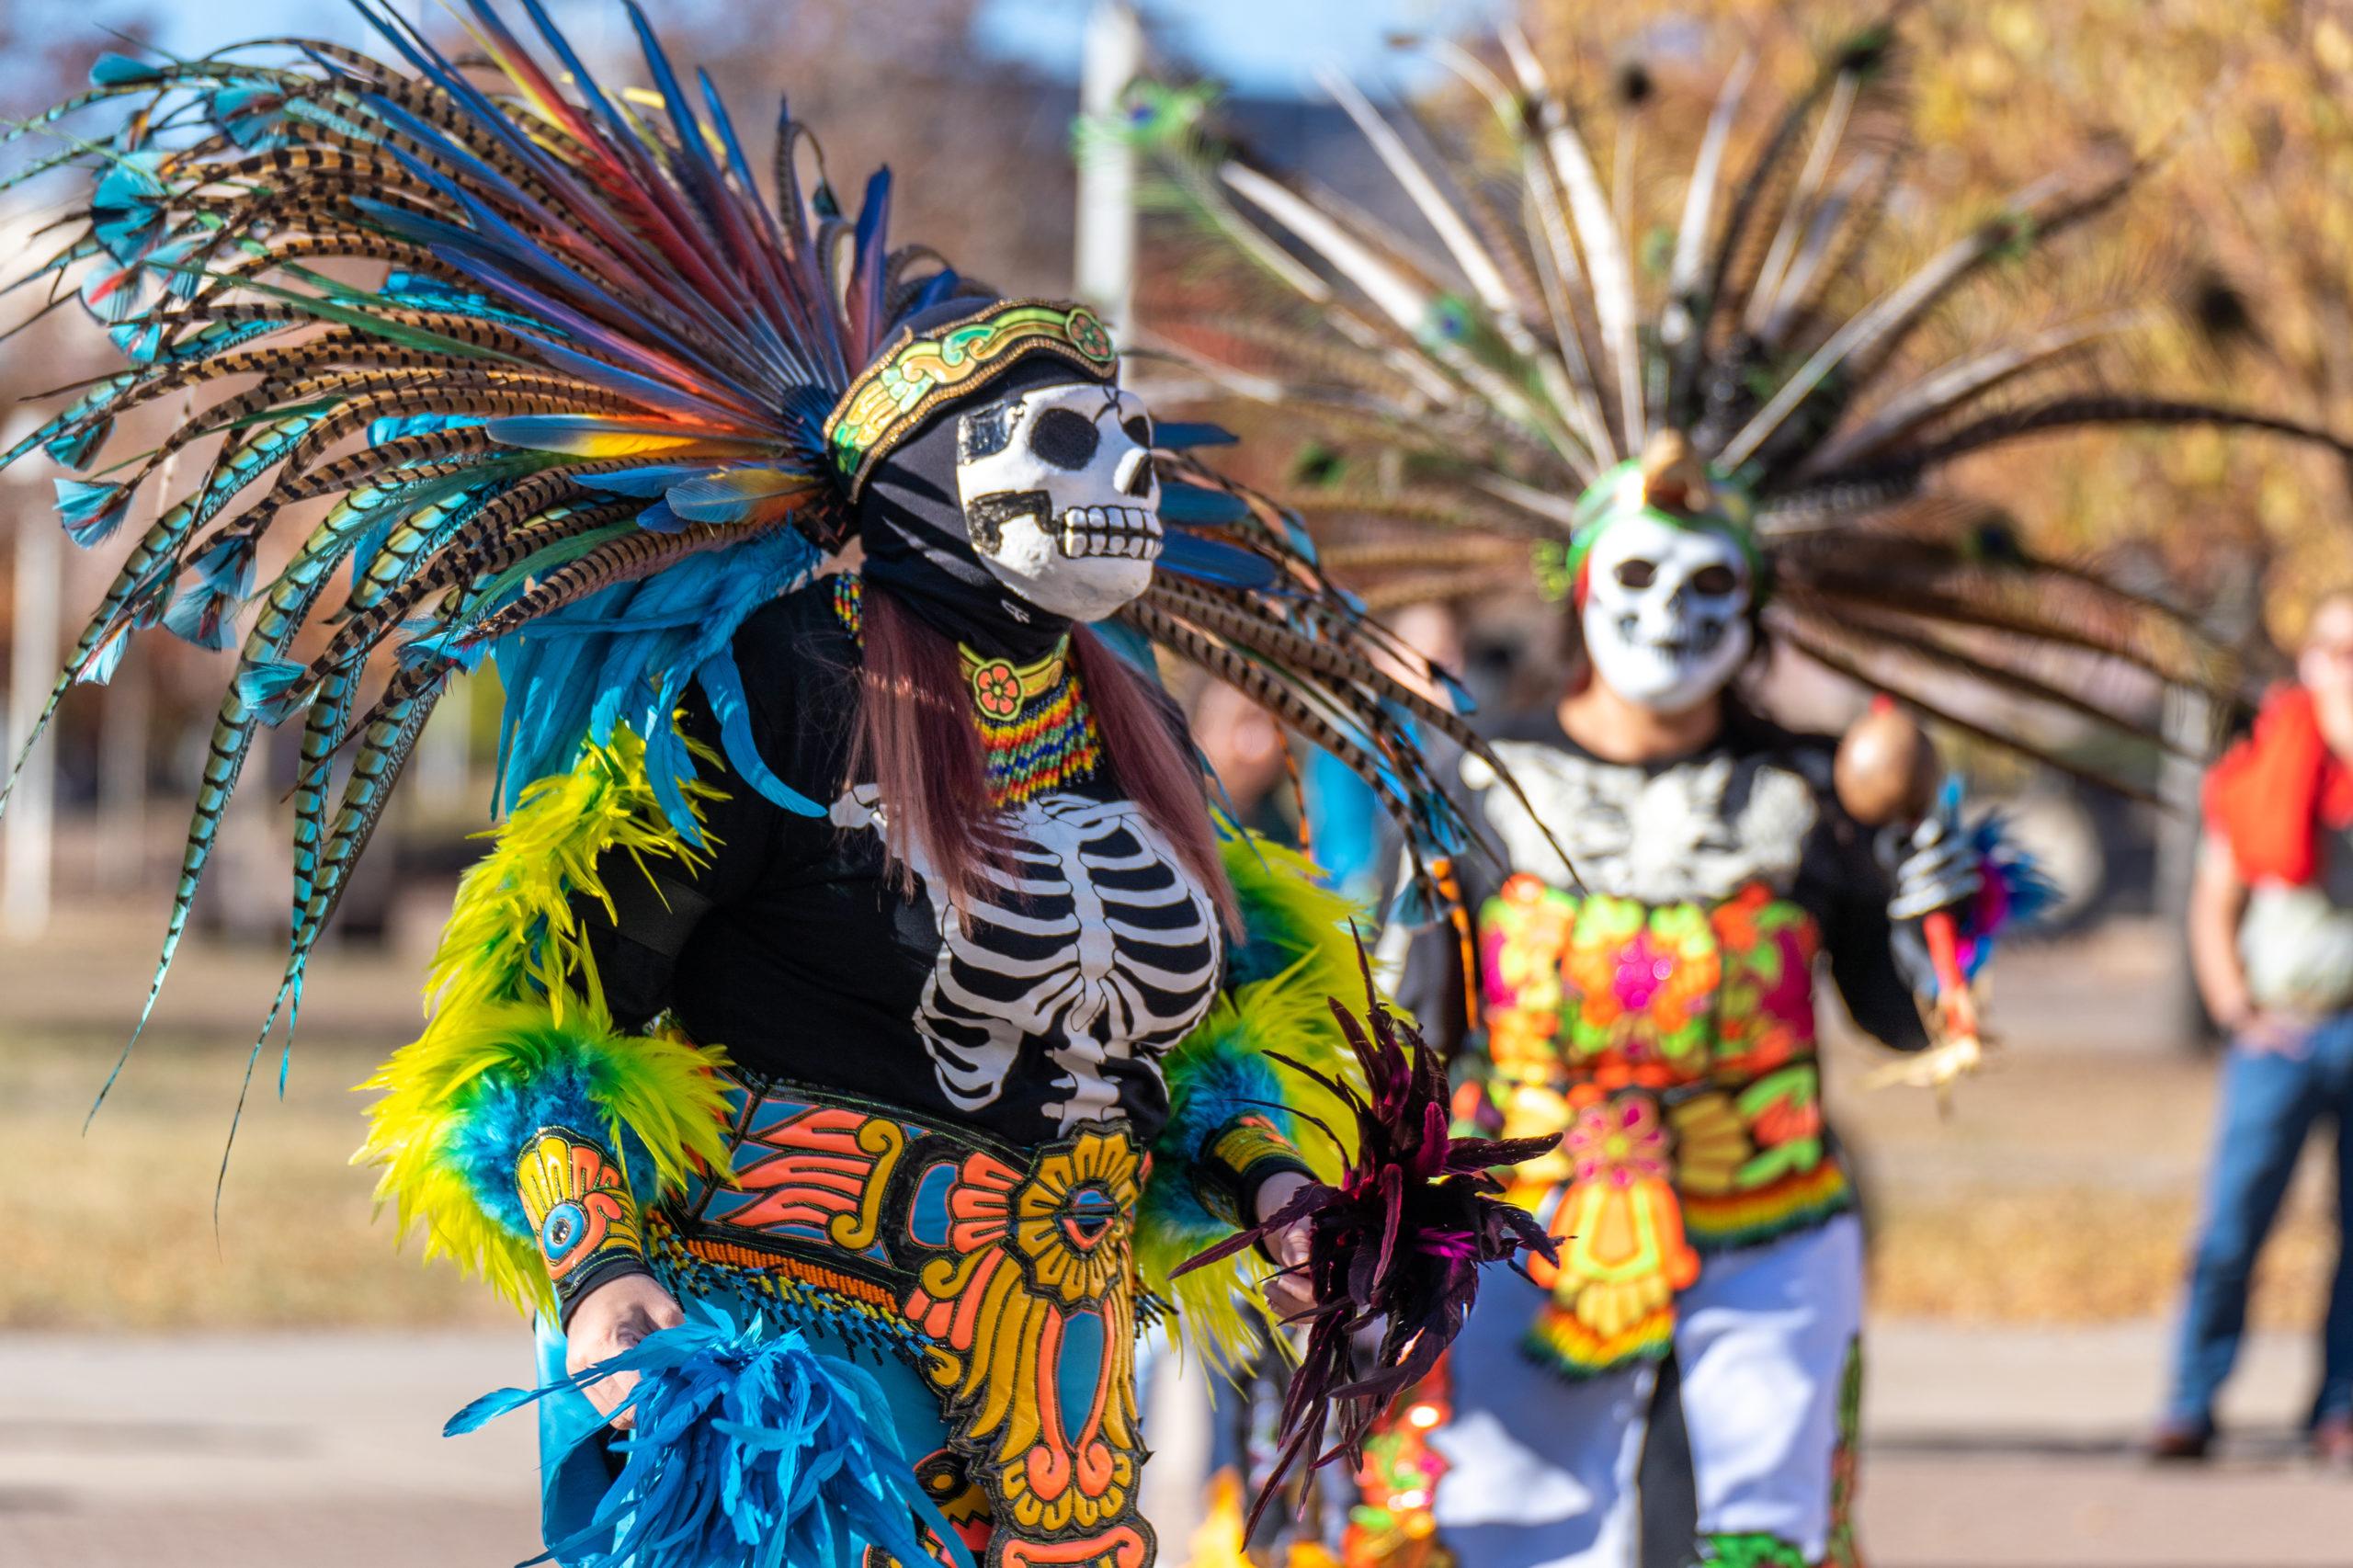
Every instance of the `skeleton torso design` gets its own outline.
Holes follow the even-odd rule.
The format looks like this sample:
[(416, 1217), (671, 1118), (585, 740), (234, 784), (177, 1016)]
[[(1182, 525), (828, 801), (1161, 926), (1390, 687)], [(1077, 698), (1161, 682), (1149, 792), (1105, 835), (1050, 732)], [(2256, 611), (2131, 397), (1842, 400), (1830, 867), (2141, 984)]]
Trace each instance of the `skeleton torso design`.
[(968, 919), (936, 899), (918, 858), (913, 896), (886, 871), (891, 812), (869, 781), (843, 789), (856, 723), (858, 647), (836, 618), (824, 583), (760, 611), (735, 642), (762, 756), (785, 784), (830, 807), (825, 816), (799, 815), (769, 804), (739, 778), (722, 778), (730, 798), (709, 808), (713, 862), (696, 888), (710, 899), (662, 983), (638, 991), (626, 959), (599, 965), (618, 1018), (636, 1022), (666, 1006), (691, 1038), (723, 1048), (745, 1071), (785, 1082), (811, 1084), (972, 1128), (1023, 1147), (1061, 1139), (1088, 1121), (1123, 1117), (1147, 1143), (1169, 1113), (1159, 1061), (1208, 1010), (1222, 980), (1223, 951), (1211, 899), (1114, 779), (1100, 771), (1056, 786), (998, 815), (1011, 851), (1006, 869), (989, 876)]
[[(1119, 1110), (1118, 1084), (1104, 1072), (1111, 1062), (1153, 1063), (1198, 1022), (1211, 1000), (1221, 953), (1215, 915), (1203, 890), (1186, 874), (1165, 840), (1131, 801), (1057, 792), (1024, 803), (999, 817), (1011, 846), (1011, 871), (991, 870), (989, 881), (1002, 896), (965, 917), (929, 892), (929, 872), (918, 856), (913, 860), (939, 934), (938, 951), (915, 1017), (941, 1094), (961, 1111), (975, 1111), (996, 1102), (1025, 1059), (1051, 1062), (1057, 1096), (1040, 1107), (1060, 1131)], [(842, 795), (829, 813), (837, 826), (889, 835), (889, 811), (868, 784)]]
[(1493, 790), (1495, 772), (1474, 756), (1461, 769), (1465, 785), (1486, 793), (1488, 821), (1500, 836), (1511, 866), (1563, 884), (1571, 880), (1535, 819), (1540, 816), (1574, 863), (1576, 880), (1591, 891), (1649, 903), (1728, 898), (1745, 885), (1761, 882), (1781, 894), (1790, 890), (1817, 813), (1814, 786), (1783, 757), (1721, 753), (1663, 769), (1610, 764), (1539, 743), (1504, 741), (1495, 750), (1525, 790), (1536, 818), (1509, 791)]

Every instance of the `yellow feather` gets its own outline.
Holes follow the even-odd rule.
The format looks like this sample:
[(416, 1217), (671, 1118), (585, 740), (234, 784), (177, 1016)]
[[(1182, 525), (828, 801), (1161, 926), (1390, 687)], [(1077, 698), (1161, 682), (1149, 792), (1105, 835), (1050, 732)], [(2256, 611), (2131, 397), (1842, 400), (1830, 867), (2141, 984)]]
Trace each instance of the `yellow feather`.
[[(1362, 1092), (1362, 1073), (1329, 1008), (1331, 997), (1355, 1001), (1363, 987), (1351, 927), (1363, 914), (1346, 895), (1331, 891), (1318, 868), (1303, 855), (1249, 834), (1225, 841), (1222, 856), (1245, 916), (1245, 948), (1236, 960), (1281, 962), (1278, 973), (1233, 987), (1170, 1056), (1167, 1066), (1172, 1082), (1183, 1074), (1188, 1059), (1235, 1045), (1261, 1053), (1275, 1051)], [(1267, 1317), (1257, 1287), (1267, 1266), (1252, 1252), (1173, 1278), (1173, 1268), (1215, 1240), (1154, 1221), (1150, 1204), (1135, 1251), (1143, 1289), (1176, 1305), (1172, 1335), (1212, 1369), (1222, 1370), (1256, 1353)], [(1334, 1144), (1307, 1118), (1346, 1138), (1353, 1117), (1338, 1096), (1290, 1066), (1269, 1062), (1296, 1121), (1300, 1154), (1319, 1180), (1336, 1182), (1351, 1150)], [(1155, 1181), (1189, 1181), (1185, 1171), (1155, 1170)]]
[[(423, 1229), (425, 1257), (446, 1255), (524, 1310), (552, 1308), (552, 1296), (536, 1244), (487, 1206), (462, 1154), (496, 1119), (497, 1096), (527, 1094), (533, 1082), (560, 1072), (579, 1084), (606, 1120), (603, 1131), (618, 1152), (631, 1138), (651, 1153), (655, 1169), (627, 1173), (641, 1202), (679, 1189), (697, 1165), (722, 1171), (728, 1163), (720, 1051), (673, 1039), (616, 1035), (570, 898), (584, 893), (609, 903), (597, 870), (601, 858), (617, 850), (641, 865), (665, 858), (693, 868), (702, 859), (667, 823), (643, 770), (644, 744), (624, 726), (608, 746), (588, 748), (571, 772), (528, 787), (491, 852), (465, 876), (426, 980), (431, 1017), (421, 1038), (398, 1051), (360, 1088), (379, 1092), (356, 1164), (381, 1165), (376, 1204), (393, 1208), (398, 1237)], [(718, 791), (689, 782), (687, 794), (697, 813)]]
[[(546, 998), (560, 1022), (567, 996), (599, 993), (594, 963), (570, 904), (570, 895), (585, 892), (612, 908), (597, 869), (608, 851), (622, 851), (643, 869), (650, 860), (669, 859), (692, 871), (708, 862), (667, 823), (644, 770), (644, 743), (623, 724), (606, 746), (588, 745), (572, 770), (529, 784), (505, 825), (487, 834), (497, 845), (466, 874), (427, 974), (426, 992), (433, 1011), (536, 994)], [(709, 784), (688, 780), (684, 790), (699, 828), (702, 804), (721, 793)], [(716, 763), (715, 754), (689, 741), (698, 762)]]

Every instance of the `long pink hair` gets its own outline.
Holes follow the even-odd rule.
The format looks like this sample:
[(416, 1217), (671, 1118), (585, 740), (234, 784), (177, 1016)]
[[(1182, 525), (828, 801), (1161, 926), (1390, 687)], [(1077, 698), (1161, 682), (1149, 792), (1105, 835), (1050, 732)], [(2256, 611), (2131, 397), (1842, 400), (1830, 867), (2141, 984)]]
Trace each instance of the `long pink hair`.
[[(981, 739), (972, 723), (957, 651), (951, 642), (904, 608), (886, 589), (870, 583), (861, 591), (862, 703), (851, 768), (853, 779), (870, 778), (894, 818), (890, 878), (910, 892), (915, 881), (901, 847), (918, 845), (937, 885), (934, 891), (961, 911), (974, 903), (985, 869), (1010, 869), (1008, 846), (994, 832)], [(1198, 769), (1139, 677), (1091, 631), (1080, 625), (1071, 631), (1071, 660), (1098, 731), (1105, 760), (1120, 786), (1166, 840), (1186, 871), (1207, 892), (1229, 932), (1240, 929), (1236, 899), (1223, 869)]]

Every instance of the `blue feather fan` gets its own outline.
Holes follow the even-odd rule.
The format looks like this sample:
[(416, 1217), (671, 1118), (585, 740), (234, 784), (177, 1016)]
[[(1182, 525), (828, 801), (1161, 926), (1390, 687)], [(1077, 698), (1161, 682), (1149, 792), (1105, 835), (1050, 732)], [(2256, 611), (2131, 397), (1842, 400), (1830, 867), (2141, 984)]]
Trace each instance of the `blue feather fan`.
[[(963, 1568), (972, 1560), (897, 1449), (883, 1393), (870, 1374), (842, 1359), (812, 1350), (799, 1331), (738, 1326), (710, 1302), (689, 1301), (687, 1320), (594, 1367), (538, 1390), (507, 1389), (479, 1398), (449, 1420), (444, 1435), (458, 1436), (548, 1396), (631, 1373), (639, 1380), (616, 1412), (632, 1413), (633, 1430), (609, 1440), (622, 1469), (589, 1524), (564, 1540), (549, 1541), (543, 1558), (582, 1568), (861, 1568), (864, 1544), (873, 1544), (902, 1563), (931, 1562), (936, 1555), (915, 1533), (919, 1520)], [(608, 1440), (600, 1428), (581, 1441)]]

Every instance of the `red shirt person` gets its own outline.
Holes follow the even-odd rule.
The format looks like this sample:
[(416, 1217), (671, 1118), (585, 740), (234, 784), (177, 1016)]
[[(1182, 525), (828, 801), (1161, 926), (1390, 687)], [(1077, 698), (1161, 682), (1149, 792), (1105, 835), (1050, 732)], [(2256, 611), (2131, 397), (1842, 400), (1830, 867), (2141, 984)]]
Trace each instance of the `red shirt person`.
[[(2232, 1038), (2223, 1073), (2221, 1114), (2170, 1399), (2152, 1449), (2161, 1458), (2202, 1459), (2213, 1436), (2212, 1403), (2236, 1358), (2253, 1263), (2270, 1228), (2308, 1132), (2318, 1119), (2333, 1121), (2338, 1143), (2341, 1222), (2353, 1191), (2353, 593), (2336, 593), (2317, 606), (2298, 661), (2298, 681), (2268, 698), (2251, 734), (2213, 768), (2205, 790), (2206, 844), (2191, 897), (2188, 929), (2194, 971), (2209, 1011)], [(2322, 1378), (2310, 1415), (2313, 1448), (2325, 1459), (2353, 1465), (2353, 1260), (2341, 1255), (2326, 1320)]]

